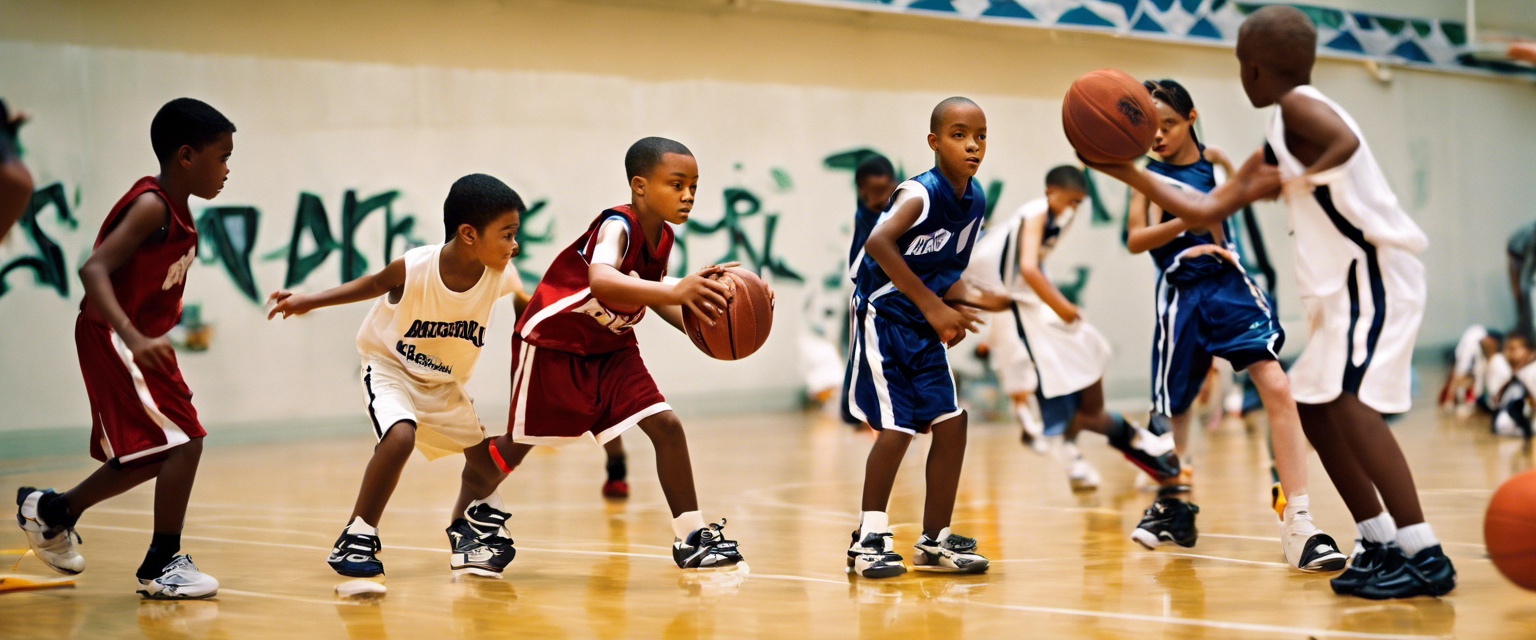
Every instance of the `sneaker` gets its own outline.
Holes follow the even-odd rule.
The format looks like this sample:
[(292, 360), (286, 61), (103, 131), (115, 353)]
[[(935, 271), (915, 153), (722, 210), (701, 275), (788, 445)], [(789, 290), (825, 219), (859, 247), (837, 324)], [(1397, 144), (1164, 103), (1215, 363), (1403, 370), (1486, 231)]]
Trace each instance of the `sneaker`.
[(483, 535), (463, 517), (455, 520), (446, 530), (451, 545), (450, 568), (455, 571), (462, 570), (475, 575), (490, 577), (499, 577), (507, 565), (514, 559), (516, 552), (511, 539), (495, 534)]
[(1378, 543), (1362, 539), (1357, 539), (1346, 569), (1339, 575), (1330, 580), (1330, 586), (1337, 595), (1351, 595), (1373, 575), (1385, 567), (1393, 568), (1406, 558), (1395, 544), (1387, 543)]
[(484, 501), (473, 502), (462, 515), (462, 519), (466, 521), (467, 525), (477, 533), (479, 537), (495, 536), (510, 537), (510, 533), (505, 525), (511, 514), (501, 509), (502, 503), (498, 494), (493, 494)]
[(45, 522), (39, 511), (39, 505), (44, 499), (53, 500), (59, 495), (51, 489), (39, 490), (32, 487), (20, 487), (17, 496), (18, 513), (16, 517), (19, 525), (25, 534), (31, 549), (38, 558), (57, 572), (68, 575), (75, 575), (84, 571), (84, 560), (74, 546), (82, 540), (73, 527), (74, 522)]
[(376, 577), (384, 574), (382, 562), (375, 556), (381, 549), (381, 541), (377, 535), (353, 534), (344, 529), (334, 546), (327, 562), (339, 575), (361, 578)]
[(893, 551), (892, 532), (869, 533), (860, 541), (858, 529), (852, 533), (852, 542), (848, 550), (848, 570), (865, 578), (882, 578), (893, 577), (903, 574), (907, 570), (902, 557)]
[(1112, 429), (1108, 439), (1109, 443), (1134, 464), (1156, 479), (1161, 480), (1175, 476), (1179, 473), (1180, 468), (1171, 431), (1166, 430), (1159, 434), (1127, 421), (1124, 429)]
[(981, 573), (989, 568), (989, 560), (976, 552), (977, 540), (951, 533), (950, 528), (946, 527), (939, 532), (937, 539), (929, 538), (925, 533), (915, 545), (916, 550), (913, 560), (913, 568), (920, 571), (963, 573)]
[(195, 565), (188, 554), (175, 555), (163, 569), (159, 576), (151, 580), (139, 579), (140, 588), (136, 591), (146, 599), (193, 599), (208, 598), (216, 595), (219, 585), (216, 579), (200, 571)]
[(704, 527), (690, 533), (685, 540), (675, 540), (673, 546), (673, 557), (678, 566), (685, 569), (694, 568), (703, 569), (723, 567), (737, 564), (743, 560), (738, 550), (736, 541), (724, 539), (722, 531), (727, 521), (723, 517), (719, 523), (711, 523)]
[(1288, 521), (1281, 523), (1281, 538), (1283, 552), (1288, 563), (1304, 572), (1327, 572), (1338, 571), (1344, 568), (1348, 558), (1338, 550), (1336, 542), (1329, 536), (1314, 525), (1308, 511), (1298, 510), (1293, 513)]
[(1132, 539), (1148, 549), (1153, 549), (1167, 542), (1172, 542), (1186, 548), (1194, 546), (1198, 539), (1198, 531), (1195, 525), (1195, 517), (1199, 512), (1198, 506), (1178, 498), (1164, 497), (1157, 500), (1144, 511), (1144, 517), (1131, 535)]
[(1050, 444), (1043, 434), (1044, 426), (1040, 419), (1032, 409), (1025, 408), (1019, 416), (1022, 424), (1021, 439), (1022, 443), (1036, 453), (1044, 455), (1048, 453)]
[(1444, 554), (1441, 545), (1435, 545), (1397, 563), (1392, 567), (1379, 570), (1366, 579), (1364, 583), (1354, 590), (1353, 595), (1375, 600), (1421, 596), (1441, 596), (1453, 590), (1456, 584), (1456, 572), (1449, 558)]
[(602, 486), (602, 495), (606, 498), (622, 499), (629, 497), (629, 486), (625, 480), (609, 480)]

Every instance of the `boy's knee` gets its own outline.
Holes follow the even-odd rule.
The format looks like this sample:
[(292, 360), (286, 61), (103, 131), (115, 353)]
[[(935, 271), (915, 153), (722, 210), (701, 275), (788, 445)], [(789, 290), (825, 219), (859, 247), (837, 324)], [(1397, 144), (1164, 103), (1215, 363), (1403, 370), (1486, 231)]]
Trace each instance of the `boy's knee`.
[(415, 444), (415, 422), (403, 420), (391, 426), (379, 443), (378, 448), (401, 449), (409, 450)]
[(673, 411), (664, 411), (641, 420), (638, 425), (655, 444), (660, 445), (664, 443), (671, 444), (684, 441), (685, 437), (681, 422)]

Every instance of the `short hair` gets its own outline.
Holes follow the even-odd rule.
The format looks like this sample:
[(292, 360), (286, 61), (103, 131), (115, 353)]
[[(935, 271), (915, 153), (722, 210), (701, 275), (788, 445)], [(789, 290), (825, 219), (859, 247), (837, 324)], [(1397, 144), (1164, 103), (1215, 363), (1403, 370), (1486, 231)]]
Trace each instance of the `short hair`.
[(1504, 336), (1503, 342), (1506, 344), (1511, 341), (1517, 341), (1523, 343), (1528, 350), (1536, 345), (1536, 340), (1534, 340), (1529, 329), (1522, 327), (1509, 330)]
[(943, 123), (943, 118), (946, 112), (952, 108), (963, 106), (971, 106), (979, 109), (979, 105), (970, 99), (962, 96), (952, 96), (941, 101), (935, 106), (930, 116), (930, 133), (938, 133)]
[(1287, 5), (1268, 5), (1259, 9), (1245, 19), (1238, 31), (1239, 48), (1246, 41), (1246, 50), (1254, 54), (1253, 60), (1260, 66), (1293, 82), (1308, 82), (1315, 59), (1317, 44), (1317, 31), (1310, 18), (1300, 10)]
[(152, 146), (157, 158), (162, 164), (170, 160), (183, 145), (199, 149), (212, 142), (221, 134), (236, 132), (236, 126), (215, 108), (199, 100), (184, 97), (175, 99), (162, 106), (152, 120), (150, 133)]
[(625, 157), (625, 167), (628, 179), (649, 174), (660, 162), (665, 154), (671, 153), (693, 157), (691, 151), (681, 143), (670, 139), (659, 137), (646, 137), (635, 142), (627, 151)]
[(1046, 186), (1070, 189), (1085, 192), (1088, 192), (1086, 178), (1082, 170), (1075, 166), (1069, 165), (1061, 165), (1051, 169), (1046, 175)]
[(855, 185), (862, 185), (865, 180), (875, 177), (886, 177), (894, 179), (895, 175), (895, 170), (890, 160), (881, 154), (876, 153), (867, 157), (856, 165), (854, 180)]
[(461, 224), (468, 224), (479, 232), (484, 232), (485, 228), (498, 217), (510, 211), (525, 212), (526, 208), (523, 200), (513, 189), (497, 178), (484, 174), (471, 174), (458, 179), (452, 186), (444, 202), (444, 222), (446, 235), (445, 240), (452, 240)]

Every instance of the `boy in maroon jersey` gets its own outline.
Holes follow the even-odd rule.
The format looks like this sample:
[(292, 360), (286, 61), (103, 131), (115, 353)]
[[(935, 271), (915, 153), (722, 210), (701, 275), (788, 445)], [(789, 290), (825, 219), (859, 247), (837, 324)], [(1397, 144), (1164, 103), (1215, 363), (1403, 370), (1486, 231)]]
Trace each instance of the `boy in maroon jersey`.
[(86, 292), (76, 324), (76, 344), (92, 412), (91, 455), (104, 464), (73, 489), (63, 493), (23, 486), (18, 493), (18, 521), (36, 555), (57, 571), (74, 575), (84, 570), (84, 561), (73, 545), (80, 540), (73, 528), (82, 511), (155, 477), (154, 537), (137, 575), (143, 597), (161, 599), (206, 598), (216, 594), (218, 581), (200, 571), (180, 549), (180, 535), (205, 436), (166, 334), (179, 320), (186, 273), (196, 257), (198, 238), (188, 203), (189, 195), (211, 200), (221, 191), (228, 175), (235, 126), (214, 108), (196, 99), (180, 98), (163, 105), (151, 124), (151, 142), (162, 169), (158, 176), (140, 178), (111, 210), (100, 231), (91, 255), (79, 272)]
[[(642, 361), (632, 326), (640, 321), (648, 306), (680, 330), (682, 305), (712, 322), (732, 294), (730, 287), (714, 278), (722, 267), (712, 265), (682, 279), (663, 282), (674, 236), (669, 224), (683, 224), (689, 217), (697, 188), (697, 161), (684, 145), (665, 138), (649, 137), (632, 144), (625, 157), (632, 201), (601, 212), (586, 232), (552, 262), (519, 320), (513, 342), (513, 387), (508, 432), (482, 451), (467, 451), (465, 455), (488, 455), (504, 473), (511, 473), (535, 444), (560, 445), (578, 441), (607, 443), (629, 427), (638, 426), (653, 442), (661, 484), (673, 517), (673, 558), (680, 568), (712, 568), (741, 562), (735, 541), (722, 538), (723, 521), (706, 526), (698, 508), (686, 439), (681, 424), (660, 393)], [(471, 505), (462, 497), (455, 514)]]

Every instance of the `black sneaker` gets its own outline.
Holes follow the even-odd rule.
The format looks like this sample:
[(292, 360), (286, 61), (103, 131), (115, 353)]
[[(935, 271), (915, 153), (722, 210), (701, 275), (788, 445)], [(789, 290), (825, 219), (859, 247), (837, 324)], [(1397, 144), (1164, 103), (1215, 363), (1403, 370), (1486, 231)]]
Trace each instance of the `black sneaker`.
[(680, 568), (689, 569), (693, 568), (704, 569), (723, 567), (736, 564), (744, 560), (738, 551), (736, 541), (724, 539), (722, 531), (726, 521), (722, 518), (719, 523), (712, 523), (689, 534), (685, 540), (675, 540), (673, 547), (674, 560)]
[(1137, 528), (1133, 532), (1130, 538), (1149, 549), (1153, 549), (1166, 542), (1173, 542), (1183, 547), (1192, 547), (1197, 543), (1198, 531), (1195, 525), (1195, 516), (1200, 511), (1198, 506), (1178, 498), (1164, 497), (1157, 500), (1144, 511), (1144, 516)]
[(861, 540), (856, 529), (852, 534), (852, 542), (847, 552), (848, 558), (848, 570), (864, 578), (886, 578), (904, 574), (907, 569), (903, 563), (903, 557), (893, 551), (892, 533), (888, 532), (871, 532)]
[(479, 537), (509, 535), (505, 525), (511, 514), (485, 503), (481, 502), (466, 509), (461, 518), (477, 533)]
[(1377, 572), (1390, 564), (1391, 569), (1406, 559), (1399, 548), (1390, 543), (1379, 543), (1357, 538), (1355, 548), (1349, 560), (1348, 566), (1340, 575), (1330, 579), (1330, 585), (1335, 593), (1341, 595), (1351, 595)]
[(464, 570), (472, 574), (490, 577), (500, 576), (504, 569), (515, 557), (516, 552), (511, 539), (498, 535), (481, 535), (479, 531), (464, 518), (455, 520), (446, 530), (452, 550), (450, 558), (450, 568), (455, 571)]
[(1110, 444), (1124, 455), (1130, 461), (1158, 481), (1178, 476), (1180, 470), (1180, 466), (1171, 432), (1159, 434), (1130, 422), (1121, 418), (1121, 424), (1109, 430), (1106, 436)]
[(375, 556), (381, 549), (381, 541), (377, 535), (352, 534), (345, 530), (336, 542), (327, 561), (338, 574), (345, 576), (363, 578), (380, 576), (384, 574), (382, 562)]
[(1423, 550), (1392, 568), (1377, 571), (1352, 593), (1356, 596), (1375, 600), (1423, 596), (1442, 596), (1455, 588), (1456, 572), (1450, 560), (1444, 553), (1440, 544)]

